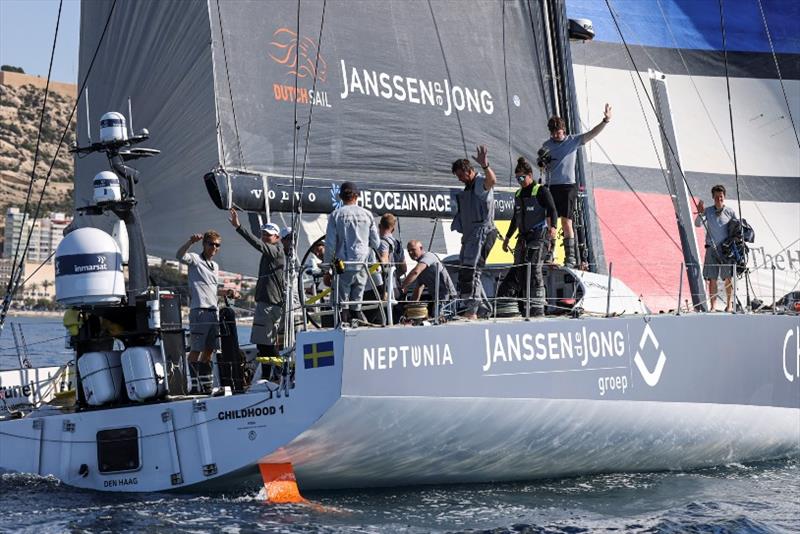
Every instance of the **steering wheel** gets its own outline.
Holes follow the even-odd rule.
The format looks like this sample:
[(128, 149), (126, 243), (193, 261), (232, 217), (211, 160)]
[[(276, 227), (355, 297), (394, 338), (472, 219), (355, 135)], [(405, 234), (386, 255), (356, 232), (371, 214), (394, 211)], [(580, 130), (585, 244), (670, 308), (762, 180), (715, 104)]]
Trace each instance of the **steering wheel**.
[[(305, 271), (304, 267), (308, 259), (310, 254), (312, 254), (314, 249), (319, 243), (323, 242), (326, 236), (324, 235), (313, 241), (305, 253), (299, 265), (298, 281), (297, 285), (301, 306), (305, 307), (306, 303), (306, 294), (303, 282)], [(311, 324), (319, 329), (321, 326), (311, 313), (307, 313), (306, 315)]]

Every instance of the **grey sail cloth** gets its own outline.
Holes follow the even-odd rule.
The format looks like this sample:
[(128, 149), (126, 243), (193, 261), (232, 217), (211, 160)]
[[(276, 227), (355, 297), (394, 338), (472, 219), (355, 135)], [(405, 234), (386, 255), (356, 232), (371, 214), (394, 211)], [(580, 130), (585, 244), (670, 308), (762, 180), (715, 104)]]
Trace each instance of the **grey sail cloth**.
[[(136, 190), (149, 254), (169, 258), (188, 232), (213, 228), (222, 234), (224, 246), (218, 260), (223, 269), (255, 274), (255, 267), (245, 254), (247, 246), (209, 199), (201, 177), (219, 165), (277, 175), (292, 176), (295, 99), (299, 125), (308, 124), (313, 100), (312, 126), (305, 174), (336, 184), (348, 179), (383, 184), (389, 191), (395, 185), (460, 187), (450, 171), (450, 164), (482, 143), (490, 146), (493, 167), (504, 177), (509, 176), (517, 153), (533, 158), (531, 141), (547, 138), (546, 119), (552, 111), (550, 85), (541, 78), (547, 70), (539, 4), (531, 1), (478, 1), (468, 3), (432, 0), (430, 10), (424, 1), (411, 10), (405, 0), (360, 3), (356, 11), (348, 1), (328, 0), (320, 39), (322, 0), (301, 2), (300, 24), (301, 55), (296, 100), (291, 56), (297, 23), (297, 3), (211, 1), (205, 2), (118, 2), (88, 85), (93, 141), (98, 141), (98, 118), (106, 111), (127, 112), (127, 98), (132, 97), (134, 129), (149, 128), (152, 138), (146, 145), (163, 150), (160, 156), (135, 162), (142, 175)], [(81, 8), (80, 78), (86, 73), (112, 2), (83, 1)], [(101, 156), (93, 155), (77, 161), (76, 206), (88, 205), (92, 193), (91, 178), (108, 164)], [(78, 116), (78, 141), (86, 144), (86, 120), (83, 101)], [(95, 223), (109, 229), (113, 221), (108, 218)], [(482, 61), (475, 61), (474, 50), (480, 50)], [(299, 152), (304, 152), (303, 127)]]

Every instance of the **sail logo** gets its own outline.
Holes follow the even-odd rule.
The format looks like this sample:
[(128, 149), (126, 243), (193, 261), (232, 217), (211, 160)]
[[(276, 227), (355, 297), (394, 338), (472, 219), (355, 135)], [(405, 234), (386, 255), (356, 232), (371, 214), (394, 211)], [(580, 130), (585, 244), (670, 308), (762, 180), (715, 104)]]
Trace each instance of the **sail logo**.
[[(501, 365), (518, 367), (512, 372), (499, 374), (522, 374), (544, 372), (563, 372), (575, 370), (596, 370), (623, 369), (623, 366), (613, 366), (625, 353), (626, 342), (624, 332), (620, 330), (591, 330), (584, 327), (578, 329), (558, 332), (518, 333), (495, 334), (484, 328), (485, 352), (485, 361), (482, 366), (485, 376), (492, 376), (488, 373)], [(524, 362), (532, 362), (543, 369), (532, 371), (522, 369), (517, 365)], [(611, 364), (612, 368), (605, 365)]]
[[(320, 53), (317, 41), (308, 37), (300, 36), (289, 28), (283, 27), (277, 29), (273, 34), (268, 55), (274, 62), (286, 68), (286, 74), (296, 80), (305, 79), (311, 80), (313, 85), (327, 82), (328, 63)], [(317, 107), (331, 107), (327, 92), (294, 84), (273, 83), (273, 95), (276, 101), (304, 104), (308, 104)]]
[[(666, 362), (666, 357), (663, 350), (659, 351), (659, 345), (658, 339), (656, 338), (652, 329), (649, 323), (646, 325), (639, 343), (639, 348), (634, 357), (634, 362), (647, 385), (653, 387), (658, 384)], [(660, 352), (654, 371), (650, 371), (642, 358), (641, 353), (648, 341), (654, 346), (655, 350)]]
[(494, 101), (492, 95), (488, 90), (452, 85), (447, 78), (440, 81), (425, 80), (418, 78), (354, 67), (348, 67), (344, 60), (340, 60), (343, 88), (340, 97), (343, 101), (357, 94), (413, 104), (443, 108), (445, 116), (450, 116), (454, 111), (464, 111), (491, 115), (494, 111)]
[(340, 193), (340, 185), (334, 183), (331, 186), (330, 190), (333, 209), (337, 209), (341, 207), (343, 203), (339, 195)]
[[(796, 327), (794, 330), (790, 328), (784, 337), (782, 355), (782, 364), (784, 376), (789, 382), (793, 382), (796, 376), (800, 380), (800, 327)], [(790, 365), (792, 348), (789, 341), (794, 337), (794, 346), (795, 352), (794, 371), (790, 370)]]

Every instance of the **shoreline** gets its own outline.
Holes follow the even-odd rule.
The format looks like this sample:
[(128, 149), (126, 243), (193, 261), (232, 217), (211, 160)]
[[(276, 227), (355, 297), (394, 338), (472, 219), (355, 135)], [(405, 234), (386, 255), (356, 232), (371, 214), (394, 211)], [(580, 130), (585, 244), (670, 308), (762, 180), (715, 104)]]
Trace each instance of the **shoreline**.
[(12, 318), (14, 317), (37, 318), (59, 318), (63, 317), (64, 310), (60, 311), (45, 311), (23, 310), (9, 310), (8, 317)]

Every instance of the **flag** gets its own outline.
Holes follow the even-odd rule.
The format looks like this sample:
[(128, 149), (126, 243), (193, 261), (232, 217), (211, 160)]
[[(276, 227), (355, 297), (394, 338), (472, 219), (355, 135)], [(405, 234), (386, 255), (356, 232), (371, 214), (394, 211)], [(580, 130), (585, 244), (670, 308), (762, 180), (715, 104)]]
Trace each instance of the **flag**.
[(304, 364), (304, 368), (308, 369), (334, 365), (334, 345), (332, 340), (327, 342), (308, 344), (303, 344)]

